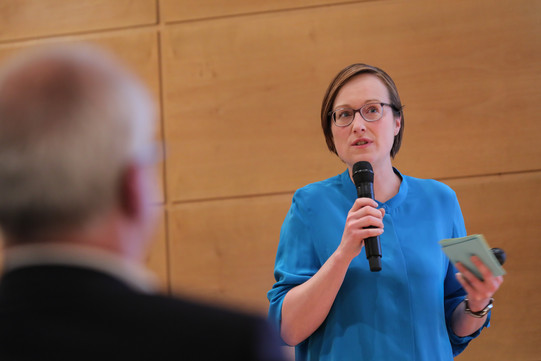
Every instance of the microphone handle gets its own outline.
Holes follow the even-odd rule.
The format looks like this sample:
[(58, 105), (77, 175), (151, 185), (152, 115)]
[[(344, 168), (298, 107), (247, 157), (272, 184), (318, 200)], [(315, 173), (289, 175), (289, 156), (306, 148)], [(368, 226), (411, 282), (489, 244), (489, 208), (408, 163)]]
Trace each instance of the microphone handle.
[[(370, 237), (365, 240), (365, 249), (371, 272), (378, 272), (382, 270), (381, 263), (381, 247), (379, 237)], [(366, 228), (376, 228), (371, 226)]]
[(357, 192), (358, 198), (367, 198), (374, 199), (373, 184), (374, 183), (368, 182), (363, 182), (357, 185)]
[[(376, 272), (381, 271), (381, 256), (382, 252), (379, 237), (370, 237), (365, 239), (365, 248), (366, 256), (369, 262), (370, 269), (372, 272)], [(374, 199), (373, 186), (373, 182), (363, 182), (357, 185), (357, 192), (358, 198), (367, 198)], [(375, 228), (377, 227), (372, 226), (371, 226), (365, 228)]]

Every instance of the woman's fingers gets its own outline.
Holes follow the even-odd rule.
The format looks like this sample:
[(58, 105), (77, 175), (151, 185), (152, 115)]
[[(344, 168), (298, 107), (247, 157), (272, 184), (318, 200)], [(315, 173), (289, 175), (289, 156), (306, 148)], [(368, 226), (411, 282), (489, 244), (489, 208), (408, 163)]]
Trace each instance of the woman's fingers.
[(366, 206), (369, 206), (375, 209), (378, 207), (378, 203), (374, 200), (369, 198), (357, 198), (352, 207), (350, 211), (350, 212), (354, 212)]
[(471, 261), (477, 268), (482, 275), (482, 279), (478, 278), (463, 265), (457, 262), (456, 266), (460, 273), (457, 274), (457, 279), (468, 294), (468, 298), (472, 300), (479, 300), (489, 298), (493, 296), (503, 282), (503, 276), (494, 276), (488, 267), (476, 256), (472, 256)]
[(379, 236), (383, 233), (383, 221), (384, 211), (376, 208), (379, 205), (374, 200), (367, 198), (358, 198), (350, 210), (346, 219), (346, 223), (342, 239), (341, 246), (347, 253), (354, 256), (358, 254), (364, 245), (364, 240), (367, 238)]

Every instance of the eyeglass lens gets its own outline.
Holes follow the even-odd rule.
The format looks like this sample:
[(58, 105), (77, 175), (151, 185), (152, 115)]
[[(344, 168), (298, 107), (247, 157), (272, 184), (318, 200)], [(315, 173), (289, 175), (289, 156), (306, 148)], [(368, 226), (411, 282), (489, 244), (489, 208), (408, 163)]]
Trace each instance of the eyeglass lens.
[(382, 104), (378, 103), (373, 103), (369, 104), (366, 104), (359, 109), (345, 108), (339, 108), (333, 112), (333, 119), (336, 125), (341, 126), (346, 126), (352, 123), (356, 112), (359, 111), (363, 119), (367, 121), (374, 121), (378, 120), (382, 117), (383, 113), (383, 108)]

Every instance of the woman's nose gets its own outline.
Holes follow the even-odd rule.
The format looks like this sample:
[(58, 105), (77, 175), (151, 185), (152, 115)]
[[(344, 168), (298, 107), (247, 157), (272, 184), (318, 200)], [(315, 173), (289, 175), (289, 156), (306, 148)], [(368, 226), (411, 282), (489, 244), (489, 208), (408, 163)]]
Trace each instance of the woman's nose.
[(352, 123), (353, 131), (356, 132), (362, 132), (366, 130), (366, 121), (362, 117), (360, 113), (360, 110), (359, 110), (354, 113), (354, 118)]

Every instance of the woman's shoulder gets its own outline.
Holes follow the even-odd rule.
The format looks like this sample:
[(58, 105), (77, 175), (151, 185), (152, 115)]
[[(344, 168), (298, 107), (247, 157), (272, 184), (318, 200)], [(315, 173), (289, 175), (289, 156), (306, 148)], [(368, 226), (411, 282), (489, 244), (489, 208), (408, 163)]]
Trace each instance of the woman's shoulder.
[(295, 191), (294, 198), (313, 199), (314, 197), (323, 198), (331, 197), (337, 193), (343, 193), (348, 186), (347, 181), (348, 180), (347, 176), (346, 172), (337, 175), (329, 178), (308, 184), (300, 188)]
[(412, 192), (415, 194), (423, 193), (433, 197), (434, 196), (446, 198), (456, 199), (456, 192), (448, 185), (440, 181), (433, 179), (429, 179), (419, 178), (408, 176), (402, 175), (403, 179), (407, 181), (410, 192)]

